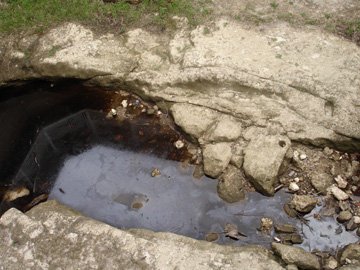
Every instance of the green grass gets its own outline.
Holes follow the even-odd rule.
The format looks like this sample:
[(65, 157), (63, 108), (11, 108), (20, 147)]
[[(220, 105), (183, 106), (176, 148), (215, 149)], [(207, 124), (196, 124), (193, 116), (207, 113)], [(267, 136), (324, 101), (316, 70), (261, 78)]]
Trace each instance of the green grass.
[(145, 17), (150, 18), (150, 23), (161, 27), (173, 27), (171, 17), (175, 15), (186, 17), (192, 25), (196, 25), (206, 16), (212, 13), (212, 10), (207, 8), (206, 5), (210, 0), (207, 0), (196, 7), (191, 0), (175, 0), (171, 1), (165, 0), (142, 0), (142, 2), (136, 5), (131, 5), (121, 0), (116, 3), (105, 3), (101, 1), (91, 0), (0, 0), (0, 32), (7, 33), (11, 33), (17, 31), (33, 29), (36, 31), (43, 32), (51, 27), (67, 21), (76, 21), (96, 25), (108, 24), (110, 28), (112, 24), (117, 27), (126, 27), (140, 21)]

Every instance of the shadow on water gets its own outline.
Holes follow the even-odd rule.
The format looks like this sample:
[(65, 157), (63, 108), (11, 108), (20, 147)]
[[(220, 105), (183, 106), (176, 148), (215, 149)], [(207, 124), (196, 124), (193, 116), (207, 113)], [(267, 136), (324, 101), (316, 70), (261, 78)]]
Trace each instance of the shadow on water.
[[(156, 113), (151, 106), (132, 96), (115, 96), (95, 89), (87, 89), (79, 84), (62, 84), (66, 91), (59, 93), (44, 82), (45, 87), (38, 91), (30, 91), (25, 94), (21, 89), (1, 101), (0, 107), (5, 113), (1, 120), (9, 134), (1, 135), (9, 144), (3, 143), (1, 147), (7, 151), (1, 158), (8, 161), (2, 164), (2, 171), (6, 172), (2, 185), (2, 195), (7, 190), (21, 187), (27, 189), (31, 194), (8, 203), (2, 202), (0, 215), (10, 207), (14, 206), (23, 211), (30, 207), (29, 202), (35, 198), (39, 200), (54, 199), (78, 210), (85, 215), (120, 228), (143, 228), (155, 231), (166, 231), (204, 240), (207, 234), (214, 232), (219, 237), (214, 243), (239, 245), (260, 244), (268, 247), (276, 234), (267, 235), (258, 230), (261, 218), (270, 217), (279, 225), (287, 223), (295, 225), (305, 241), (300, 245), (307, 249), (331, 250), (338, 246), (357, 241), (354, 233), (345, 231), (340, 235), (336, 233), (338, 225), (333, 218), (315, 219), (312, 215), (322, 210), (318, 206), (309, 215), (308, 228), (300, 220), (288, 217), (282, 208), (291, 198), (290, 194), (280, 191), (273, 197), (266, 197), (256, 193), (246, 193), (246, 199), (242, 202), (230, 204), (224, 202), (216, 194), (217, 181), (203, 176), (199, 181), (192, 176), (195, 167), (190, 162), (192, 156), (188, 151), (189, 145), (176, 130), (173, 125), (163, 124), (169, 121), (168, 116)], [(236, 241), (226, 237), (224, 232), (226, 223), (237, 225), (239, 231), (247, 235)], [(106, 113), (110, 109), (115, 99), (118, 104), (125, 100), (129, 106), (123, 106), (119, 109), (124, 114), (107, 118)], [(185, 142), (185, 146), (178, 149), (174, 143), (179, 140)], [(19, 152), (19, 156), (12, 154), (13, 150)]]

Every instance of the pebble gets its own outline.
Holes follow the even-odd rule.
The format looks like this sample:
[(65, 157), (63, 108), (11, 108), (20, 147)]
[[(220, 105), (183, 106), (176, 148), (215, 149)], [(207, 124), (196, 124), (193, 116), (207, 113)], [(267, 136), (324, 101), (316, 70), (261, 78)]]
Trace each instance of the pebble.
[(339, 188), (346, 188), (347, 184), (348, 184), (346, 180), (343, 179), (341, 175), (338, 175), (334, 178), (337, 183)]
[(305, 154), (301, 154), (300, 156), (300, 160), (305, 160), (307, 157), (307, 155)]
[(269, 218), (263, 218), (261, 219), (260, 230), (263, 232), (269, 235), (270, 235), (272, 226), (273, 226), (273, 220)]
[(333, 186), (329, 188), (331, 193), (337, 200), (341, 201), (349, 199), (349, 195), (337, 187), (335, 186)]
[(343, 223), (350, 220), (352, 217), (352, 213), (351, 215), (350, 211), (341, 211), (338, 216), (337, 218), (338, 222)]
[(184, 143), (182, 140), (177, 140), (174, 144), (174, 146), (178, 149), (179, 149), (183, 148), (185, 144)]
[(110, 111), (113, 116), (116, 116), (117, 114), (117, 113), (115, 109), (111, 109), (111, 111)]
[(296, 183), (292, 182), (291, 184), (290, 182), (289, 189), (289, 190), (294, 191), (298, 191), (299, 189), (299, 187)]
[(330, 256), (329, 258), (325, 260), (325, 268), (330, 269), (334, 269), (338, 267), (338, 263), (334, 257)]
[(358, 216), (354, 216), (354, 223), (359, 224), (360, 224), (360, 217)]
[(128, 101), (127, 100), (123, 100), (122, 103), (121, 103), (124, 108), (126, 108), (128, 105)]
[(155, 168), (151, 174), (152, 177), (154, 177), (161, 174), (159, 169), (157, 168)]
[(333, 153), (333, 149), (328, 148), (330, 147), (325, 147), (323, 151), (326, 155), (331, 155)]

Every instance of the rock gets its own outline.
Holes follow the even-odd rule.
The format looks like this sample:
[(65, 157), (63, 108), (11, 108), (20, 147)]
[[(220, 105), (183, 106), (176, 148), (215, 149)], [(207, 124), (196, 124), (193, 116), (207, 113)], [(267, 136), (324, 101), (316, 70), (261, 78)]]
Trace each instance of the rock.
[(342, 249), (339, 261), (341, 265), (345, 264), (346, 259), (353, 260), (353, 259), (358, 260), (359, 260), (360, 256), (360, 245), (356, 244), (349, 244)]
[(330, 269), (334, 269), (338, 267), (338, 263), (334, 257), (330, 256), (329, 258), (325, 259), (325, 265), (324, 263), (325, 268)]
[(291, 208), (289, 204), (284, 204), (283, 208), (284, 210), (287, 214), (289, 216), (293, 218), (297, 217), (297, 214), (295, 210)]
[(244, 157), (243, 148), (239, 145), (235, 145), (232, 150), (232, 158), (231, 156), (230, 164), (231, 164), (237, 167), (237, 168), (241, 168), (243, 165)]
[(204, 107), (187, 104), (179, 103), (173, 105), (170, 110), (174, 118), (175, 123), (183, 129), (187, 134), (191, 135), (193, 139), (199, 139), (202, 135), (214, 121), (218, 118), (219, 114), (212, 110)]
[(282, 270), (281, 265), (274, 260), (271, 252), (262, 246), (256, 245), (244, 247), (224, 246), (197, 240), (171, 233), (153, 232), (147, 230), (135, 229), (124, 231), (83, 216), (77, 211), (61, 205), (55, 201), (48, 201), (35, 207), (25, 214), (15, 209), (10, 209), (0, 218), (0, 254), (1, 266), (5, 269), (70, 269), (90, 269), (153, 269), (209, 269), (209, 265), (213, 265), (222, 269), (241, 269), (248, 270), (261, 269)]
[(360, 267), (355, 265), (345, 265), (336, 269), (340, 270), (360, 270)]
[(290, 141), (288, 138), (281, 136), (268, 136), (260, 135), (257, 137), (252, 139), (244, 151), (245, 154), (243, 167), (246, 175), (257, 190), (265, 195), (272, 196), (274, 195), (274, 186), (277, 180), (278, 172), (287, 151), (290, 146)]
[(349, 199), (349, 195), (337, 187), (335, 186), (333, 186), (328, 189), (331, 193), (337, 200), (341, 201)]
[(158, 175), (161, 175), (161, 173), (159, 169), (157, 168), (156, 168), (152, 171), (151, 176), (154, 177)]
[(346, 188), (347, 184), (348, 184), (347, 181), (342, 178), (341, 175), (339, 175), (335, 177), (335, 181), (337, 182), (338, 186), (338, 187), (343, 189)]
[(287, 264), (294, 264), (298, 266), (299, 268), (304, 269), (320, 269), (320, 264), (316, 257), (302, 248), (298, 247), (294, 247), (282, 244), (276, 243), (271, 243), (271, 247), (274, 253), (280, 256), (283, 261)]
[(333, 153), (333, 149), (328, 148), (330, 147), (325, 147), (323, 151), (324, 153), (325, 154), (329, 156)]
[(241, 127), (241, 123), (236, 120), (235, 118), (230, 116), (224, 115), (209, 129), (205, 132), (205, 133), (199, 140), (200, 143), (219, 142), (229, 142), (234, 141), (240, 137), (242, 129)]
[(360, 216), (355, 216), (353, 217), (354, 219), (354, 223), (360, 225)]
[(352, 217), (346, 225), (346, 230), (349, 231), (354, 231), (359, 225), (354, 222), (354, 218)]
[(290, 244), (301, 244), (303, 241), (302, 237), (298, 234), (288, 234), (284, 235), (279, 235), (278, 238), (280, 239), (281, 243)]
[(227, 143), (219, 143), (215, 144), (210, 144), (203, 146), (202, 145), (203, 154), (204, 172), (209, 176), (215, 178), (219, 177), (221, 173), (223, 173), (227, 167), (230, 161), (232, 154), (230, 145)]
[(294, 226), (290, 224), (285, 224), (281, 226), (280, 226), (276, 224), (274, 226), (276, 234), (277, 233), (295, 233), (297, 230), (298, 229)]
[(299, 156), (300, 160), (304, 160), (308, 157), (307, 156), (306, 154), (302, 154)]
[(310, 177), (311, 183), (314, 188), (323, 195), (325, 195), (327, 194), (327, 190), (334, 182), (333, 177), (327, 173), (321, 172), (319, 172), (315, 170), (316, 171), (311, 172)]
[(26, 187), (21, 186), (16, 188), (15, 189), (6, 191), (2, 199), (7, 203), (11, 202), (19, 198), (27, 196), (31, 193), (30, 192)]
[(294, 264), (290, 264), (286, 266), (286, 270), (298, 270), (298, 267)]
[(350, 220), (352, 217), (352, 215), (350, 211), (341, 211), (338, 216), (337, 219), (338, 222), (343, 223)]
[(356, 232), (356, 234), (359, 238), (360, 236), (360, 227), (359, 227)]
[(263, 232), (269, 235), (270, 235), (272, 226), (273, 226), (273, 220), (269, 218), (263, 218), (261, 219), (260, 230)]
[(205, 239), (206, 241), (211, 242), (218, 240), (219, 237), (218, 233), (212, 233), (214, 232), (206, 234)]
[(240, 201), (244, 199), (245, 197), (245, 193), (243, 189), (243, 185), (242, 181), (243, 177), (240, 170), (235, 167), (236, 166), (229, 165), (226, 170), (224, 174), (220, 177), (217, 188), (217, 193), (221, 199), (222, 198), (225, 202), (232, 203)]
[(290, 207), (291, 207), (296, 210), (303, 213), (307, 213), (309, 212), (315, 207), (318, 200), (314, 196), (310, 195), (294, 195), (292, 200), (290, 203)]
[(295, 192), (299, 190), (299, 186), (294, 182), (291, 182), (289, 186), (289, 190), (294, 191)]

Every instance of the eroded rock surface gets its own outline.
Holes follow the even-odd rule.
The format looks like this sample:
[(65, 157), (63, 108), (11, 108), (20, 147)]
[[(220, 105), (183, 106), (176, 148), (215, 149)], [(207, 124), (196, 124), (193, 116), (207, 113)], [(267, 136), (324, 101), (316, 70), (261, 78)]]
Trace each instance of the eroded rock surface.
[(70, 268), (78, 269), (204, 269), (214, 267), (224, 269), (234, 269), (263, 270), (267, 269), (276, 270), (284, 269), (273, 259), (271, 254), (265, 247), (259, 246), (236, 247), (222, 246), (169, 233), (156, 233), (149, 231), (136, 229), (128, 231), (120, 230), (83, 216), (79, 212), (61, 205), (54, 201), (49, 201), (34, 208), (25, 215), (16, 209), (12, 209), (5, 213), (0, 220), (0, 254), (1, 268), (6, 269), (66, 269)]

